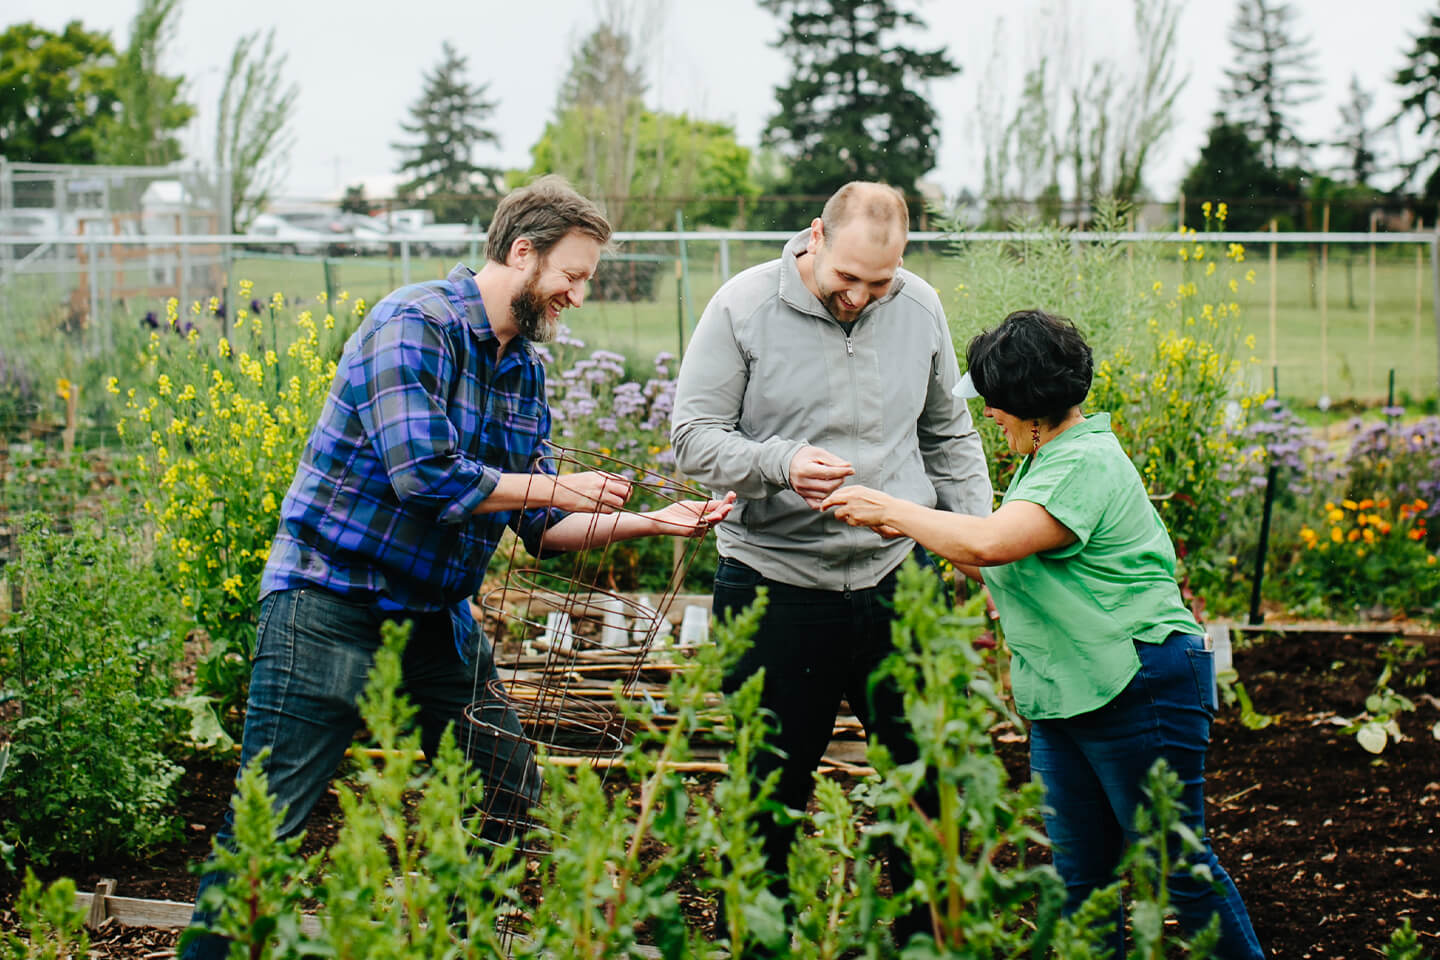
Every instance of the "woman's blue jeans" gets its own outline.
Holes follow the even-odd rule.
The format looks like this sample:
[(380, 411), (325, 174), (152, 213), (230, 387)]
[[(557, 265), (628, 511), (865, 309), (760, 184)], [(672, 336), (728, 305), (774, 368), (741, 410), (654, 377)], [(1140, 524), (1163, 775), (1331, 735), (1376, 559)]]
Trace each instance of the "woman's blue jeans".
[[(1184, 822), (1203, 842), (1203, 850), (1191, 857), (1210, 869), (1213, 885), (1182, 871), (1171, 874), (1167, 887), (1183, 928), (1193, 931), (1203, 928), (1217, 912), (1221, 920), (1221, 939), (1215, 956), (1229, 960), (1264, 957), (1238, 890), (1216, 857), (1204, 832), (1204, 766), (1215, 709), (1213, 653), (1205, 649), (1203, 637), (1174, 633), (1163, 644), (1135, 643), (1141, 668), (1123, 691), (1103, 707), (1074, 717), (1031, 722), (1031, 771), (1047, 787), (1045, 823), (1052, 845), (1053, 863), (1068, 887), (1067, 910), (1072, 912), (1095, 890), (1113, 882), (1123, 851), (1138, 839), (1134, 829), (1135, 811), (1146, 800), (1142, 788), (1151, 766), (1162, 756), (1183, 783)], [(1116, 956), (1124, 956), (1124, 914), (1116, 914), (1113, 946)]]
[[(501, 701), (486, 702), (480, 715), (507, 735), (487, 735), (466, 721), (461, 711), (472, 702), (489, 700), (486, 685), (497, 677), (490, 646), (478, 629), (473, 631), (468, 665), (457, 656), (449, 613), (413, 614), (381, 610), (376, 605), (314, 587), (270, 593), (261, 603), (257, 645), (251, 675), (240, 762), (241, 771), (265, 749), (271, 751), (263, 764), (276, 810), (285, 810), (279, 834), (284, 838), (298, 833), (330, 782), (362, 721), (357, 706), (381, 642), (381, 625), (387, 620), (411, 620), (414, 625), (403, 655), (402, 691), (418, 709), (417, 722), (425, 755), (434, 756), (444, 729), (453, 721), (457, 743), (484, 779), (487, 838), (502, 841), (508, 837), (506, 825), (516, 823), (539, 797), (540, 777), (516, 714)], [(188, 960), (225, 957), (229, 943), (213, 935), (194, 939), (183, 955)], [(228, 812), (215, 840), (228, 846), (233, 840), (233, 815)], [(225, 878), (212, 873), (201, 880), (199, 894)], [(206, 923), (209, 918), (198, 909), (191, 924)]]

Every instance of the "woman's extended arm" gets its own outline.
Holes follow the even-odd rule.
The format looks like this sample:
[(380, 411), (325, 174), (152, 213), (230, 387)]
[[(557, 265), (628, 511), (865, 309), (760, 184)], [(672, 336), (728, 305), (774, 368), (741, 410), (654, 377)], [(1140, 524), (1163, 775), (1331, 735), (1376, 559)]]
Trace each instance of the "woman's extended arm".
[(982, 567), (1009, 563), (1042, 551), (1061, 548), (1075, 542), (1076, 536), (1038, 504), (1021, 500), (1011, 501), (986, 518), (935, 510), (861, 486), (846, 486), (830, 495), (822, 504), (822, 509), (833, 509), (837, 518), (853, 526), (884, 527), (910, 538), (955, 564)]

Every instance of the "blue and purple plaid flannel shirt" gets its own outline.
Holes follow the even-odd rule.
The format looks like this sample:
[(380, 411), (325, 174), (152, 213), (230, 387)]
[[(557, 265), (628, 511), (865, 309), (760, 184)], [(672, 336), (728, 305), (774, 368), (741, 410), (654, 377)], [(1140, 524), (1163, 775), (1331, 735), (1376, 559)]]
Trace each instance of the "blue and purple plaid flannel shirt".
[(261, 582), (260, 594), (310, 585), (376, 603), (383, 611), (451, 612), (457, 648), (463, 654), (474, 624), (468, 606), (507, 524), (514, 528), (533, 555), (546, 528), (565, 514), (554, 509), (473, 513), (505, 473), (555, 472), (554, 460), (544, 455), (550, 428), (543, 365), (528, 342), (516, 339), (501, 358), (471, 269), (458, 264), (445, 280), (407, 286), (380, 301), (346, 345), (327, 401), (310, 437), (280, 511), (280, 521)]

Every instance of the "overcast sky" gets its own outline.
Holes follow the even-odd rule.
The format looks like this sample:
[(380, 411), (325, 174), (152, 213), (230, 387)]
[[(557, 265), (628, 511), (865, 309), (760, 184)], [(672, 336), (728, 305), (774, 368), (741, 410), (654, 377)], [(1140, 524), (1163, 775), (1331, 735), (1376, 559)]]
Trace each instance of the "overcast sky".
[[(199, 115), (182, 135), (189, 157), (209, 160), (222, 73), (237, 36), (274, 25), (279, 47), (288, 53), (287, 75), (301, 88), (285, 196), (314, 198), (337, 196), (345, 185), (366, 180), (370, 196), (383, 194), (399, 158), (388, 144), (403, 136), (399, 126), (447, 37), (469, 61), (470, 77), (500, 102), (492, 122), (502, 147), (475, 160), (504, 167), (529, 167), (529, 153), (552, 110), (556, 90), (578, 42), (598, 20), (599, 0), (351, 0), (343, 5), (315, 0), (184, 0), (165, 67), (186, 76)], [(929, 26), (920, 43), (946, 46), (964, 72), (929, 90), (942, 119), (939, 165), (930, 176), (948, 195), (981, 185), (975, 116), (977, 91), (995, 54), (1015, 67), (1004, 81), (1014, 84), (1040, 47), (1093, 59), (1127, 49), (1132, 0), (931, 0), (917, 7)], [(749, 0), (632, 0), (660, 10), (650, 23), (656, 39), (647, 58), (651, 105), (732, 123), (742, 144), (753, 147), (774, 107), (773, 88), (788, 77), (787, 61), (770, 44), (778, 32), (778, 21)], [(1436, 0), (1292, 0), (1321, 70), (1321, 96), (1302, 113), (1302, 134), (1316, 140), (1333, 137), (1353, 73), (1376, 98), (1372, 122), (1391, 115), (1397, 100), (1391, 79)], [(1231, 0), (1183, 4), (1181, 69), (1190, 77), (1177, 105), (1178, 127), (1150, 171), (1151, 190), (1167, 198), (1197, 155), (1231, 60), (1227, 32), (1237, 4)], [(31, 20), (54, 30), (75, 18), (91, 29), (107, 29), (123, 47), (136, 0), (5, 0), (5, 24)], [(1380, 152), (1390, 158), (1411, 148), (1404, 135), (1385, 135)], [(1062, 23), (1070, 23), (1070, 40), (1056, 42)]]

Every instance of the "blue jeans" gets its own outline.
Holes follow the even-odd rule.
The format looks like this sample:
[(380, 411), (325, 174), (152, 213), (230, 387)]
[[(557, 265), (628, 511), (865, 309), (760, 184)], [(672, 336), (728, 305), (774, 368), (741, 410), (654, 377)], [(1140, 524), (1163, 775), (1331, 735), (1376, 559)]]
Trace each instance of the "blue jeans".
[[(748, 565), (721, 557), (714, 577), (713, 604), (715, 615), (737, 614), (754, 602), (758, 586), (768, 588), (768, 606), (748, 649), (730, 670), (722, 686), (731, 693), (762, 668), (766, 672), (760, 707), (771, 714), (775, 729), (766, 741), (778, 752), (761, 751), (751, 765), (757, 783), (778, 768), (780, 777), (772, 800), (790, 809), (805, 811), (813, 791), (813, 775), (830, 743), (840, 705), (843, 699), (868, 733), (889, 749), (898, 765), (914, 761), (918, 755), (904, 711), (903, 693), (890, 678), (871, 686), (871, 675), (894, 650), (891, 628), (896, 616), (892, 603), (898, 575), (893, 571), (872, 588), (830, 592), (770, 581)], [(788, 893), (788, 856), (798, 825), (788, 817), (763, 814), (756, 828), (773, 881), (770, 888), (783, 899)], [(930, 928), (928, 911), (918, 907), (910, 916), (898, 918), (893, 932), (898, 943)], [(899, 891), (911, 885), (910, 863), (891, 848), (887, 856), (892, 886)], [(929, 812), (938, 809), (932, 786), (917, 799)], [(925, 552), (916, 550), (916, 560), (933, 567)]]
[[(1068, 887), (1067, 912), (1076, 909), (1091, 892), (1112, 882), (1123, 851), (1139, 838), (1134, 830), (1135, 811), (1146, 800), (1141, 789), (1151, 765), (1162, 756), (1183, 783), (1184, 822), (1203, 842), (1203, 850), (1191, 857), (1210, 869), (1214, 885), (1179, 871), (1168, 878), (1169, 895), (1184, 929), (1201, 930), (1218, 912), (1222, 935), (1215, 956), (1229, 960), (1264, 957), (1237, 888), (1216, 857), (1204, 832), (1204, 765), (1215, 708), (1213, 654), (1204, 648), (1204, 637), (1174, 633), (1163, 644), (1135, 643), (1141, 666), (1126, 688), (1106, 705), (1075, 717), (1031, 722), (1031, 771), (1047, 787), (1045, 823), (1053, 848), (1053, 863)], [(1118, 913), (1112, 946), (1116, 956), (1124, 956), (1124, 916)]]
[[(454, 722), (456, 741), (485, 780), (486, 838), (502, 842), (539, 796), (540, 781), (532, 750), (512, 709), (487, 694), (487, 684), (497, 677), (489, 644), (477, 628), (472, 634), (469, 665), (457, 656), (448, 612), (412, 614), (380, 610), (376, 605), (315, 587), (270, 593), (261, 603), (256, 653), (253, 661), (240, 762), (242, 771), (264, 749), (271, 751), (263, 764), (276, 810), (284, 809), (281, 837), (297, 834), (326, 789), (361, 723), (357, 705), (381, 642), (381, 624), (387, 620), (411, 620), (414, 625), (403, 655), (402, 691), (417, 708), (422, 750), (433, 757), (446, 726)], [(196, 938), (183, 955), (188, 960), (224, 958), (230, 944), (218, 936)], [(491, 729), (470, 725), (461, 714), (465, 706), (480, 700), (478, 712)], [(229, 811), (215, 839), (226, 846), (233, 842), (233, 815)], [(212, 873), (201, 880), (199, 895), (226, 878)], [(203, 924), (212, 919), (197, 909), (191, 924)]]

